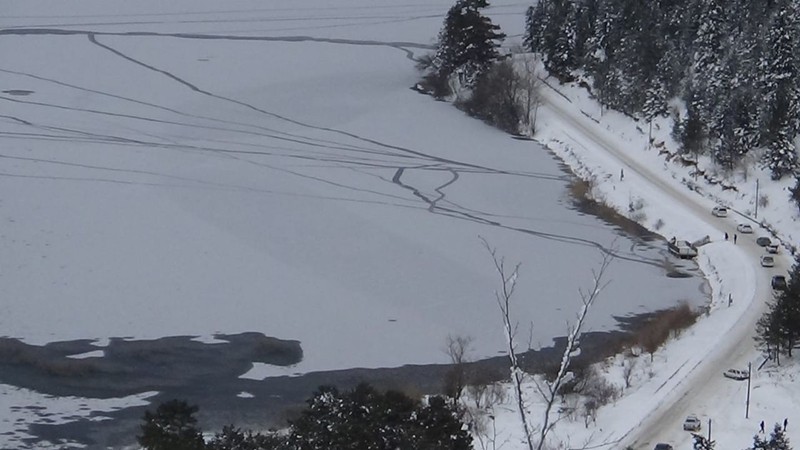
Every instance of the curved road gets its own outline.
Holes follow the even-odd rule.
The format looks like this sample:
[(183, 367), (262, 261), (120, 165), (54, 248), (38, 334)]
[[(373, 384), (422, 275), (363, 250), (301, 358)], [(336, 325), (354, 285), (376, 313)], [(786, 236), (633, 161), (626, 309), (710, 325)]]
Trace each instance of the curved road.
[[(640, 418), (638, 423), (623, 436), (614, 448), (652, 449), (658, 442), (670, 443), (676, 448), (688, 448), (692, 439), (690, 433), (682, 431), (682, 424), (687, 414), (698, 414), (703, 422), (703, 434), (707, 433), (708, 418), (714, 418), (712, 413), (734, 407), (740, 408), (744, 416), (744, 383), (727, 380), (720, 374), (727, 368), (746, 368), (748, 362), (755, 362), (759, 355), (754, 347), (752, 338), (757, 320), (766, 309), (766, 300), (772, 297), (770, 283), (772, 275), (786, 272), (789, 264), (785, 256), (779, 255), (774, 269), (768, 270), (760, 267), (760, 257), (765, 251), (754, 243), (758, 234), (746, 235), (739, 233), (738, 246), (746, 252), (755, 283), (753, 298), (737, 300), (748, 301), (747, 309), (742, 313), (740, 319), (731, 324), (729, 329), (720, 331), (725, 336), (713, 350), (702, 358), (689, 358), (672, 376), (682, 378), (663, 402), (646, 417)], [(736, 232), (736, 213), (725, 219), (714, 218), (710, 213), (712, 202), (686, 189), (680, 189), (662, 179), (664, 173), (643, 165), (623, 152), (609, 139), (600, 125), (585, 117), (574, 117), (575, 106), (546, 86), (541, 91), (544, 103), (550, 112), (558, 116), (570, 129), (564, 130), (570, 138), (591, 141), (617, 161), (627, 177), (636, 176), (643, 178), (639, 182), (657, 189), (677, 201), (684, 210), (679, 213), (699, 218), (718, 230), (721, 237), (726, 231), (732, 237)], [(724, 424), (711, 423), (714, 432), (724, 432)], [(755, 433), (757, 420), (751, 418)]]

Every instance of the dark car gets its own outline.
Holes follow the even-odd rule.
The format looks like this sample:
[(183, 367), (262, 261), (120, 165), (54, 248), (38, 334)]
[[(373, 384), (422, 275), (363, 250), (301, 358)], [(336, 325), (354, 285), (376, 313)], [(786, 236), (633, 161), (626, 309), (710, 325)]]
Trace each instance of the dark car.
[(757, 245), (762, 246), (760, 247), (765, 247), (770, 246), (771, 242), (770, 238), (762, 236), (763, 237), (758, 237), (756, 240)]
[(654, 450), (673, 450), (673, 446), (670, 445), (665, 443), (659, 443), (655, 446)]
[(773, 290), (785, 291), (787, 288), (787, 284), (786, 277), (782, 275), (777, 275), (772, 277), (771, 285)]

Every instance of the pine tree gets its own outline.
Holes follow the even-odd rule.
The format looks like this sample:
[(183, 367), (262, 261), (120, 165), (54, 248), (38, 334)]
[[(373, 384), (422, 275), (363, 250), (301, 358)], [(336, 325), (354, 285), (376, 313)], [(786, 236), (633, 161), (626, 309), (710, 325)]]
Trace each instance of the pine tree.
[(726, 24), (723, 13), (722, 0), (708, 0), (703, 3), (700, 17), (696, 20), (699, 25), (695, 39), (690, 81), (694, 94), (702, 99), (702, 107), (697, 110), (698, 117), (708, 130), (712, 132), (711, 136), (718, 135), (721, 118), (719, 112), (714, 106), (720, 103), (724, 87), (724, 71), (721, 59), (724, 53), (723, 41), (725, 40)]
[(767, 448), (770, 450), (791, 450), (791, 447), (788, 438), (780, 424), (776, 423), (767, 442)]
[(705, 108), (703, 100), (699, 95), (691, 94), (687, 106), (687, 114), (682, 127), (683, 133), (681, 139), (683, 153), (690, 153), (696, 156), (702, 153), (705, 147), (707, 136), (706, 124), (703, 120), (701, 111)]
[(322, 387), (308, 402), (308, 408), (302, 412), (299, 418), (290, 422), (291, 430), (288, 440), (290, 447), (295, 450), (344, 450), (355, 449), (378, 450), (412, 449), (429, 450), (466, 450), (471, 448), (472, 437), (465, 431), (461, 431), (463, 426), (455, 411), (443, 398), (430, 399), (428, 406), (423, 406), (401, 393), (390, 391), (382, 394), (364, 383), (351, 391), (343, 393), (332, 387)]
[(146, 450), (201, 450), (205, 448), (201, 432), (196, 426), (197, 420), (194, 416), (198, 410), (198, 406), (190, 406), (185, 401), (173, 400), (160, 404), (154, 414), (146, 410), (144, 417), (144, 424), (140, 426), (141, 434), (137, 438), (140, 445)]
[(714, 450), (715, 446), (715, 441), (712, 441), (699, 434), (693, 433), (693, 450)]
[(487, 70), (499, 56), (498, 48), (505, 35), (499, 31), (499, 26), (493, 24), (491, 20), (481, 14), (480, 9), (489, 6), (485, 0), (458, 0), (454, 6), (450, 8), (445, 19), (443, 28), (439, 35), (439, 41), (433, 64), (441, 76), (448, 77), (456, 73), (465, 86), (472, 87), (479, 76)]
[(753, 438), (753, 446), (748, 449), (749, 450), (767, 450), (769, 449), (767, 441), (758, 434), (756, 434)]
[(545, 50), (544, 45), (544, 38), (545, 28), (548, 18), (547, 9), (549, 2), (545, 0), (536, 2), (535, 6), (530, 6), (526, 11), (526, 19), (525, 32), (523, 40), (523, 46), (534, 53), (544, 54)]
[(798, 38), (797, 25), (791, 9), (784, 3), (776, 13), (769, 30), (766, 43), (769, 50), (761, 61), (761, 67), (763, 71), (764, 108), (765, 143), (767, 147), (766, 162), (772, 173), (773, 178), (777, 179), (796, 168), (797, 164), (797, 156), (793, 143), (798, 130), (798, 104), (800, 104), (800, 88), (797, 81), (796, 50), (795, 46)]

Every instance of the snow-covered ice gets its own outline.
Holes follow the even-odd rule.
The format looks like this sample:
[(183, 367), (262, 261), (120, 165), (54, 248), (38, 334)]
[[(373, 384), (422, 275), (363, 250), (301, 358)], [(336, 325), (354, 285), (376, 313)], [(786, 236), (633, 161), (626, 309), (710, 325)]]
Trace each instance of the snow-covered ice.
[[(268, 4), (261, 2), (130, 2), (86, 0), (78, 3), (9, 1), (3, 4), (0, 77), (2, 148), (0, 155), (0, 334), (34, 343), (93, 338), (99, 348), (112, 337), (150, 338), (186, 334), (206, 342), (216, 334), (254, 331), (302, 342), (307, 365), (285, 371), (443, 361), (446, 334), (473, 334), (479, 357), (502, 349), (502, 333), (491, 293), (497, 284), (478, 236), (484, 237), (511, 261), (523, 261), (519, 291), (521, 324), (534, 320), (539, 345), (564, 332), (563, 319), (575, 315), (577, 286), (598, 263), (597, 247), (609, 246), (616, 233), (603, 223), (565, 208), (567, 178), (536, 144), (511, 139), (444, 104), (408, 90), (418, 77), (409, 58), (424, 52), (434, 40), (450, 1), (436, 0), (423, 5), (349, 0), (332, 5), (314, 0)], [(546, 107), (541, 111), (539, 138), (582, 176), (596, 180), (594, 196), (624, 211), (634, 202), (642, 205), (642, 224), (664, 235), (691, 239), (713, 237), (698, 259), (713, 290), (711, 313), (647, 364), (641, 361), (632, 387), (617, 404), (600, 410), (596, 425), (584, 428), (582, 421), (558, 423), (555, 434), (572, 442), (615, 442), (636, 429), (639, 419), (679, 390), (691, 367), (708, 355), (756, 300), (758, 270), (744, 253), (721, 239), (723, 227), (706, 212), (718, 201), (751, 215), (756, 203), (748, 188), (732, 194), (696, 181), (705, 198), (687, 191), (693, 177), (647, 146), (643, 125), (611, 112), (603, 113), (579, 90), (562, 88), (574, 102), (568, 108)], [(672, 305), (698, 282), (663, 278), (661, 255), (620, 237), (620, 256), (609, 275), (613, 281), (590, 316), (589, 329), (608, 330), (613, 307), (622, 315)], [(759, 420), (782, 421), (798, 394), (784, 382), (800, 372), (795, 366), (784, 373), (768, 368), (754, 378), (750, 421), (738, 418), (742, 385), (719, 377), (725, 397), (695, 413), (714, 420), (718, 448), (747, 446)], [(66, 422), (83, 405), (94, 411), (142, 403), (152, 392), (113, 401), (55, 398), (0, 384), (3, 431), (21, 437), (36, 419), (21, 405), (71, 411), (55, 418)], [(758, 214), (791, 243), (798, 234), (796, 207), (784, 201), (786, 185), (761, 182), (769, 203)], [(511, 37), (521, 32), (526, 5), (497, 0), (490, 11)], [(632, 169), (619, 181), (620, 161), (605, 150), (612, 148), (645, 166), (665, 169), (657, 179), (643, 179)], [(500, 408), (496, 421), (514, 449), (520, 433), (513, 411)], [(666, 123), (657, 123), (655, 136), (674, 152)], [(757, 172), (735, 182), (746, 187), (768, 178)], [(797, 442), (800, 419), (789, 418), (789, 436)], [(267, 367), (255, 366), (249, 377), (270, 376)], [(676, 429), (673, 443), (685, 445), (688, 436)], [(666, 189), (682, 192), (690, 202), (662, 193)], [(614, 373), (620, 361), (611, 361), (607, 371)]]

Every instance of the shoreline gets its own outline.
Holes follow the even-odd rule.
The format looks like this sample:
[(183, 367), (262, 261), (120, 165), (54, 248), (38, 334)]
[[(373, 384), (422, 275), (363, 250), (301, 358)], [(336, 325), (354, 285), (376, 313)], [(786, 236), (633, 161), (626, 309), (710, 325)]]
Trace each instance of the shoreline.
[[(112, 339), (109, 346), (132, 345), (139, 351), (146, 351), (147, 347), (168, 353), (178, 349), (189, 350), (196, 355), (212, 350), (215, 364), (229, 369), (197, 383), (197, 380), (183, 382), (169, 373), (195, 372), (200, 367), (183, 357), (184, 367), (162, 373), (160, 381), (147, 384), (146, 390), (159, 392), (148, 399), (148, 405), (128, 407), (105, 413), (96, 412), (87, 418), (62, 424), (32, 424), (30, 433), (42, 439), (56, 442), (65, 438), (86, 443), (100, 443), (117, 446), (131, 443), (137, 431), (144, 411), (163, 401), (179, 397), (200, 406), (200, 425), (207, 430), (216, 430), (233, 422), (242, 428), (262, 429), (282, 426), (290, 415), (303, 405), (312, 392), (321, 385), (333, 384), (343, 389), (354, 387), (360, 382), (368, 382), (379, 388), (400, 390), (412, 395), (443, 394), (443, 377), (452, 368), (450, 364), (416, 364), (385, 368), (356, 368), (308, 373), (297, 376), (277, 376), (258, 381), (238, 378), (247, 371), (248, 359), (241, 350), (220, 352), (221, 344), (206, 344), (192, 340), (191, 336), (177, 336), (145, 341), (127, 341)], [(582, 365), (597, 363), (619, 353), (636, 330), (636, 326), (659, 311), (616, 318), (619, 330), (584, 333), (582, 351), (574, 363)], [(587, 196), (581, 196), (568, 186), (568, 191), (573, 207), (584, 213), (594, 216), (623, 233), (646, 242), (663, 239), (639, 224)], [(24, 371), (15, 374), (7, 371), (6, 378), (28, 381), (15, 385), (52, 395), (95, 396), (102, 391), (103, 385), (93, 378), (84, 379), (84, 387), (68, 380), (65, 387), (44, 378), (38, 378)], [(263, 362), (290, 366), (303, 351), (299, 343), (266, 337), (257, 332), (221, 337), (247, 347), (266, 341), (283, 350), (272, 354), (280, 360), (261, 358)], [(524, 365), (532, 372), (541, 373), (560, 360), (565, 336), (555, 336), (550, 347), (519, 353)], [(508, 362), (506, 354), (466, 363), (467, 369), (477, 374), (483, 383), (508, 379)], [(88, 341), (51, 343), (43, 348), (50, 358), (57, 358), (98, 349)], [(117, 376), (105, 392), (104, 397), (114, 397), (143, 392), (144, 384), (135, 389)], [(94, 364), (105, 358), (91, 358), (87, 360), (70, 360), (76, 374), (103, 370), (103, 364)], [(581, 180), (560, 157), (558, 165), (577, 180)], [(134, 354), (133, 350), (111, 350), (118, 356)], [(708, 285), (707, 280), (700, 286), (707, 303), (709, 294), (702, 289)], [(244, 392), (260, 400), (236, 397)], [(110, 421), (91, 421), (97, 417), (110, 417)], [(215, 392), (209, 396), (207, 386), (214, 386)], [(125, 371), (113, 365), (106, 370)], [(674, 276), (666, 266), (664, 276)], [(542, 146), (545, 151), (557, 156), (551, 149)], [(207, 354), (198, 361), (209, 362)]]

